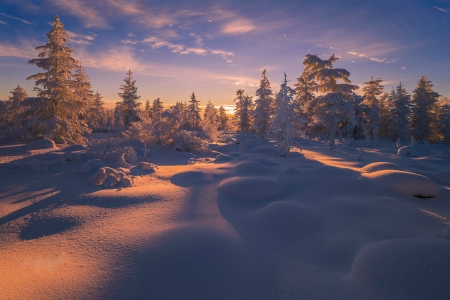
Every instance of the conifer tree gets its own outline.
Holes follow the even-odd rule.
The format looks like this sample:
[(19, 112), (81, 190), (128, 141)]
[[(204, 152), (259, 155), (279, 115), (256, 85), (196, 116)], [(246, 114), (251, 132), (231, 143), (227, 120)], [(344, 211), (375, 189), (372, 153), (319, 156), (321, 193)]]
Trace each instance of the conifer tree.
[(244, 96), (244, 90), (239, 89), (236, 93), (237, 97), (234, 101), (235, 103), (235, 109), (234, 120), (237, 127), (237, 131), (242, 132), (249, 132), (251, 128), (252, 124), (252, 120), (251, 118), (253, 107), (252, 97), (250, 97), (247, 95)]
[(375, 80), (371, 77), (370, 81), (363, 83), (366, 85), (363, 89), (364, 94), (362, 124), (364, 128), (366, 135), (368, 135), (372, 141), (376, 141), (378, 134), (379, 127), (380, 121), (380, 108), (379, 99), (376, 97), (382, 94), (383, 88), (380, 83), (383, 81), (379, 78)]
[(90, 124), (91, 128), (99, 129), (104, 128), (107, 123), (107, 119), (103, 98), (99, 92), (97, 91), (93, 96), (92, 104), (91, 107), (89, 115), (90, 115)]
[(164, 108), (163, 103), (160, 99), (159, 97), (153, 101), (152, 106), (151, 112), (152, 114), (152, 121), (153, 123), (158, 122), (161, 120), (161, 116), (163, 112)]
[(217, 115), (218, 115), (218, 111), (217, 110), (211, 102), (210, 100), (209, 100), (205, 108), (204, 115), (202, 122), (202, 128), (208, 138), (211, 142), (217, 139), (218, 135), (218, 129), (219, 125)]
[[(338, 129), (339, 124), (355, 124), (354, 104), (355, 96), (353, 91), (359, 87), (351, 84), (349, 77), (350, 73), (344, 69), (334, 69), (333, 64), (339, 59), (333, 55), (328, 60), (322, 60), (316, 55), (307, 54), (304, 63), (305, 69), (315, 81), (318, 85), (313, 89), (325, 95), (314, 98), (310, 104), (313, 108), (313, 123), (325, 126), (328, 130), (330, 137), (330, 141), (329, 145), (331, 150), (335, 149), (335, 135)], [(338, 83), (338, 80), (342, 81), (344, 83)]]
[(253, 112), (253, 126), (255, 130), (255, 136), (265, 139), (269, 136), (271, 124), (273, 117), (273, 103), (274, 99), (272, 97), (273, 95), (265, 68), (262, 73), (262, 79), (260, 82), (260, 86), (257, 90), (255, 94), (257, 98), (255, 101), (255, 108)]
[(11, 96), (10, 96), (8, 101), (6, 101), (4, 110), (5, 112), (2, 120), (7, 129), (11, 129), (18, 124), (18, 117), (25, 109), (24, 104), (23, 106), (24, 101), (28, 98), (27, 92), (20, 85), (16, 85), (18, 86), (10, 92)]
[(29, 101), (30, 108), (24, 113), (24, 118), (23, 123), (26, 135), (30, 138), (35, 139), (41, 137), (52, 139), (59, 143), (82, 143), (86, 141), (80, 134), (90, 133), (90, 130), (79, 120), (79, 116), (83, 109), (81, 100), (73, 94), (74, 84), (72, 71), (76, 69), (78, 62), (72, 56), (73, 51), (70, 47), (66, 46), (68, 35), (64, 27), (59, 18), (55, 15), (52, 25), (53, 27), (47, 34), (47, 44), (34, 48), (40, 51), (38, 58), (30, 60), (29, 64), (35, 65), (44, 70), (44, 72), (29, 76), (26, 80), (35, 80), (36, 87), (34, 89), (37, 93), (38, 98)]
[(197, 128), (200, 121), (201, 120), (200, 115), (200, 110), (199, 105), (200, 101), (196, 99), (196, 97), (194, 93), (192, 93), (189, 103), (188, 108), (187, 114), (190, 121), (190, 125), (193, 129)]
[(433, 84), (428, 80), (426, 76), (422, 76), (417, 85), (417, 88), (413, 92), (413, 96), (411, 102), (412, 110), (410, 122), (411, 131), (412, 135), (416, 141), (422, 142), (425, 140), (433, 140), (433, 125), (438, 119), (437, 110), (436, 112), (438, 100), (440, 95), (432, 90)]
[(293, 124), (296, 117), (293, 104), (293, 98), (295, 95), (295, 91), (287, 85), (286, 72), (284, 75), (284, 80), (278, 93), (276, 101), (277, 105), (274, 115), (272, 126), (273, 133), (277, 144), (277, 151), (274, 155), (281, 157), (285, 157), (289, 155), (290, 148), (294, 145), (294, 131)]
[(151, 105), (149, 100), (147, 98), (145, 106), (144, 111), (147, 117), (147, 118), (152, 119), (152, 105)]
[(389, 124), (391, 105), (389, 99), (389, 94), (385, 92), (384, 92), (380, 95), (379, 104), (379, 122), (378, 137), (385, 139), (388, 139), (390, 135), (390, 124)]
[(92, 129), (92, 119), (96, 117), (91, 114), (95, 113), (92, 108), (93, 104), (93, 95), (92, 86), (90, 82), (89, 78), (85, 71), (83, 66), (80, 64), (78, 64), (73, 75), (74, 81), (74, 92), (75, 96), (81, 105), (81, 109), (79, 112), (80, 119), (88, 123)]
[(139, 113), (139, 106), (142, 104), (137, 100), (141, 97), (137, 95), (137, 88), (135, 85), (136, 80), (133, 80), (131, 70), (129, 70), (125, 79), (123, 80), (126, 84), (122, 84), (120, 88), (123, 92), (118, 94), (122, 99), (120, 105), (116, 106), (120, 111), (119, 115), (122, 120), (123, 125), (125, 130), (128, 129), (132, 122), (135, 122), (140, 120), (138, 113)]
[(219, 124), (219, 130), (222, 131), (228, 131), (228, 125), (229, 119), (226, 113), (225, 107), (224, 109), (223, 106), (220, 106), (218, 114)]
[(442, 142), (447, 145), (450, 145), (450, 99), (446, 98), (441, 98), (438, 103), (439, 109), (439, 131), (441, 138)]
[(308, 120), (308, 123), (311, 119), (312, 111), (311, 101), (315, 98), (314, 91), (317, 85), (315, 81), (313, 76), (311, 76), (311, 70), (307, 68), (308, 64), (308, 60), (306, 60), (302, 63), (306, 66), (301, 76), (297, 79), (297, 83), (294, 85), (296, 94), (294, 101), (294, 108), (297, 116), (300, 116)]
[(411, 103), (410, 96), (406, 90), (400, 82), (393, 92), (391, 92), (390, 96), (390, 100), (392, 104), (391, 115), (391, 119), (390, 121), (392, 133), (391, 139), (393, 140), (408, 141), (410, 133), (409, 128), (409, 123), (411, 112)]

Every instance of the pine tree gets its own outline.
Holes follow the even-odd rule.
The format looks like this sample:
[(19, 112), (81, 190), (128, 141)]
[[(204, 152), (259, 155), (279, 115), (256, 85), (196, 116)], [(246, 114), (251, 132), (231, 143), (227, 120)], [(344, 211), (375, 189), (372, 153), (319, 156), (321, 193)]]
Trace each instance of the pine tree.
[(159, 97), (153, 101), (152, 106), (151, 113), (152, 111), (152, 120), (155, 124), (155, 122), (159, 122), (161, 120), (161, 116), (164, 109), (163, 103), (160, 99)]
[(307, 59), (302, 63), (306, 66), (301, 76), (297, 79), (297, 83), (293, 86), (295, 86), (295, 91), (296, 93), (294, 101), (294, 106), (297, 117), (298, 116), (308, 119), (308, 124), (311, 119), (312, 112), (312, 108), (310, 104), (313, 99), (315, 98), (314, 91), (317, 85), (315, 81), (313, 76), (311, 76), (311, 71), (307, 67), (309, 64)]
[(285, 157), (289, 155), (290, 148), (294, 145), (294, 131), (293, 124), (296, 117), (294, 109), (293, 100), (294, 95), (295, 97), (295, 91), (287, 85), (286, 72), (284, 75), (284, 80), (277, 95), (276, 101), (277, 105), (275, 111), (272, 126), (273, 133), (276, 141), (278, 150), (275, 155), (279, 157)]
[(391, 92), (390, 96), (390, 100), (392, 104), (391, 115), (391, 119), (390, 121), (392, 133), (391, 139), (394, 141), (398, 140), (403, 141), (408, 141), (410, 133), (409, 128), (409, 122), (411, 113), (411, 109), (410, 96), (406, 90), (400, 82), (393, 92)]
[(253, 114), (253, 126), (255, 130), (255, 136), (265, 139), (269, 136), (271, 124), (273, 117), (273, 103), (274, 99), (272, 97), (273, 94), (271, 89), (269, 80), (267, 78), (267, 73), (265, 68), (262, 73), (262, 79), (260, 82), (260, 86), (257, 90), (255, 94), (258, 97), (255, 101), (255, 108)]
[(147, 118), (152, 119), (152, 105), (151, 105), (149, 100), (147, 98), (144, 111), (147, 117)]
[(218, 111), (217, 110), (211, 102), (210, 100), (209, 100), (205, 108), (204, 115), (202, 122), (202, 128), (205, 133), (208, 137), (209, 141), (213, 141), (217, 139), (218, 135), (218, 129), (219, 125), (217, 115), (218, 115)]
[(251, 119), (253, 107), (252, 97), (250, 97), (247, 95), (244, 96), (244, 90), (239, 89), (236, 93), (237, 97), (234, 101), (235, 103), (235, 109), (234, 120), (237, 127), (237, 131), (242, 132), (249, 132), (251, 128), (252, 124), (252, 119)]
[[(349, 78), (350, 73), (344, 69), (334, 69), (332, 64), (338, 60), (333, 54), (329, 59), (325, 60), (320, 59), (317, 55), (313, 55), (307, 54), (304, 64), (305, 69), (315, 81), (318, 85), (313, 89), (326, 95), (314, 98), (310, 104), (313, 108), (313, 123), (325, 126), (328, 130), (330, 137), (330, 149), (335, 149), (335, 135), (340, 124), (355, 124), (354, 102), (355, 98), (353, 91), (359, 87), (351, 84)], [(344, 83), (338, 83), (338, 80), (342, 81)]]
[(104, 103), (103, 98), (99, 92), (98, 91), (93, 95), (91, 108), (89, 114), (90, 118), (90, 122), (91, 128), (100, 129), (104, 129), (107, 123), (107, 119), (106, 112), (104, 107)]
[(200, 115), (200, 110), (199, 105), (200, 101), (196, 99), (196, 97), (194, 93), (192, 93), (189, 103), (188, 108), (187, 114), (190, 121), (190, 125), (193, 129), (197, 128), (200, 121), (201, 120)]
[(385, 92), (384, 92), (380, 95), (379, 104), (379, 122), (378, 137), (382, 138), (383, 139), (388, 139), (390, 135), (390, 126), (389, 122), (390, 116), (391, 104), (389, 100), (389, 94)]
[(450, 99), (448, 98), (441, 98), (438, 104), (439, 110), (439, 131), (442, 142), (447, 145), (450, 145)]
[(6, 101), (4, 110), (5, 110), (3, 122), (7, 129), (11, 129), (18, 124), (18, 117), (23, 111), (24, 113), (25, 108), (23, 104), (28, 97), (27, 92), (20, 85), (16, 85), (18, 86), (9, 93), (13, 96), (10, 96), (8, 101)]
[(363, 108), (364, 106), (363, 113), (362, 124), (366, 134), (373, 141), (377, 139), (380, 121), (380, 107), (379, 100), (377, 96), (381, 95), (383, 91), (383, 87), (379, 84), (383, 81), (379, 78), (375, 80), (371, 77), (370, 81), (363, 83), (366, 85), (363, 89), (364, 95)]
[(71, 48), (66, 46), (68, 35), (64, 27), (59, 18), (55, 15), (54, 20), (52, 24), (53, 28), (47, 34), (48, 39), (47, 44), (34, 48), (41, 52), (36, 59), (29, 60), (29, 64), (35, 65), (44, 70), (45, 72), (34, 75), (28, 77), (27, 80), (35, 80), (36, 87), (33, 89), (37, 92), (38, 98), (29, 101), (30, 108), (23, 114), (24, 118), (23, 123), (26, 136), (33, 139), (41, 137), (52, 139), (60, 143), (66, 143), (87, 142), (80, 134), (90, 133), (90, 130), (78, 119), (83, 110), (82, 106), (83, 104), (74, 94), (74, 84), (72, 71), (77, 68), (78, 62), (71, 56), (73, 52)]
[(413, 96), (411, 101), (412, 111), (410, 122), (411, 131), (412, 135), (416, 141), (422, 142), (425, 140), (433, 140), (433, 124), (438, 118), (436, 109), (437, 107), (438, 99), (440, 95), (432, 90), (433, 84), (428, 80), (426, 76), (422, 76), (417, 85), (417, 88), (413, 92)]
[(219, 124), (219, 128), (217, 128), (221, 131), (228, 131), (228, 123), (229, 119), (226, 113), (225, 107), (224, 109), (223, 106), (220, 106), (218, 114)]
[(79, 115), (80, 119), (84, 121), (88, 124), (91, 129), (92, 127), (92, 119), (96, 117), (93, 115), (94, 111), (92, 110), (93, 100), (93, 95), (92, 86), (90, 82), (89, 78), (81, 64), (78, 64), (75, 70), (75, 74), (73, 74), (74, 82), (74, 92), (75, 96), (81, 105), (81, 110), (79, 111)]
[(122, 123), (126, 131), (132, 123), (140, 120), (138, 113), (139, 113), (139, 106), (142, 104), (138, 102), (140, 96), (137, 96), (137, 88), (135, 85), (136, 80), (133, 80), (131, 70), (129, 70), (125, 79), (124, 80), (125, 84), (121, 85), (120, 89), (124, 92), (118, 94), (122, 99), (121, 104), (117, 107), (121, 109), (120, 117), (122, 118)]

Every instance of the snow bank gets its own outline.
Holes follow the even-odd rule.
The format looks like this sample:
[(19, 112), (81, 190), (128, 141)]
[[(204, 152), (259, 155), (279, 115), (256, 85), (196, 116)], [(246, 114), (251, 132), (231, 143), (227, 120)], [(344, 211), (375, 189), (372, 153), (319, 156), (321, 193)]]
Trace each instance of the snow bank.
[(261, 146), (261, 142), (260, 142), (253, 140), (249, 140), (247, 141), (241, 142), (238, 147), (242, 151), (251, 151), (255, 149), (256, 148)]
[(386, 292), (391, 299), (444, 299), (442, 295), (450, 295), (450, 241), (445, 239), (434, 237), (422, 237), (418, 238), (392, 239), (373, 243), (367, 246), (360, 251), (353, 263), (351, 272), (349, 278), (355, 283), (365, 288), (373, 289)]
[(86, 150), (86, 147), (80, 144), (75, 144), (77, 145), (72, 145), (67, 147), (62, 150), (66, 151), (81, 151)]
[(272, 178), (264, 177), (235, 177), (228, 179), (221, 182), (218, 189), (219, 194), (230, 196), (234, 198), (239, 200), (250, 201), (262, 201), (269, 200), (274, 198), (279, 197), (285, 193), (285, 188), (276, 180)]
[(56, 145), (53, 140), (46, 139), (43, 139), (39, 140), (35, 140), (27, 143), (26, 146), (28, 148), (32, 150), (56, 148)]
[(214, 162), (214, 163), (218, 164), (222, 163), (226, 163), (232, 161), (234, 158), (230, 156), (223, 154), (221, 154), (217, 156)]
[(400, 148), (399, 147), (397, 154), (401, 156), (415, 157), (419, 157), (428, 155), (429, 153), (429, 148), (428, 150), (425, 146), (418, 144), (412, 144), (414, 145), (404, 146)]
[(130, 187), (134, 185), (134, 182), (131, 176), (127, 176), (124, 172), (108, 167), (101, 167), (96, 173), (89, 177), (88, 182), (95, 185), (101, 185), (106, 188), (123, 187)]
[(238, 174), (266, 174), (271, 172), (270, 169), (265, 166), (259, 162), (257, 161), (244, 161), (244, 162), (237, 164), (236, 167)]
[(402, 171), (394, 170), (383, 170), (370, 173), (362, 173), (362, 176), (373, 180), (379, 185), (386, 187), (399, 192), (408, 194), (412, 195), (416, 197), (425, 198), (429, 198), (437, 196), (439, 194), (439, 190), (438, 186), (434, 181), (429, 178), (425, 176), (414, 173)]
[(384, 170), (396, 170), (403, 171), (403, 169), (397, 165), (393, 163), (385, 162), (374, 162), (376, 163), (371, 163), (360, 169), (364, 172), (369, 173)]
[(190, 187), (196, 185), (202, 185), (209, 184), (213, 182), (213, 178), (208, 174), (202, 171), (187, 171), (185, 172), (181, 172), (175, 175), (171, 178), (171, 182), (176, 185), (184, 187)]

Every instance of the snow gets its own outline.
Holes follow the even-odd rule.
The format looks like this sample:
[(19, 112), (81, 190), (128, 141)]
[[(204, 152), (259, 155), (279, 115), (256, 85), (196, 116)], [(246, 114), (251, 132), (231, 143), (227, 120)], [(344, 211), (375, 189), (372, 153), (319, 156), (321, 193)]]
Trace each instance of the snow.
[(52, 140), (44, 139), (40, 139), (42, 140), (35, 140), (27, 143), (26, 146), (28, 148), (32, 150), (38, 150), (43, 149), (56, 148), (55, 142)]
[[(369, 142), (357, 142), (352, 146), (337, 142), (333, 152), (325, 142), (303, 139), (297, 141), (303, 149), (291, 148), (291, 157), (274, 157), (275, 144), (244, 136), (237, 142), (211, 144), (209, 152), (183, 153), (171, 151), (167, 148), (147, 145), (149, 152), (145, 162), (142, 142), (102, 133), (90, 135), (87, 149), (76, 146), (30, 149), (27, 145), (0, 143), (0, 299), (96, 298), (105, 299), (430, 299), (447, 299), (450, 292), (450, 181), (448, 146), (428, 144), (425, 156), (399, 156), (394, 143), (379, 141), (376, 148)], [(363, 149), (363, 159), (358, 161), (358, 149)]]

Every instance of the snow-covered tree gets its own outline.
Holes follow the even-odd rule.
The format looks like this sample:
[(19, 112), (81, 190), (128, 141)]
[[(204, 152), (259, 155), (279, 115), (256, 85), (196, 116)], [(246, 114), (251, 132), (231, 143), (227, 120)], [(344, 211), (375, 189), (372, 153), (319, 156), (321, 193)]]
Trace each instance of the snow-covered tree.
[(245, 95), (244, 97), (244, 90), (239, 89), (236, 93), (237, 97), (234, 101), (235, 103), (235, 108), (234, 121), (239, 132), (249, 132), (251, 128), (252, 124), (252, 116), (253, 106), (252, 97)]
[(366, 85), (363, 89), (364, 94), (363, 109), (363, 113), (362, 124), (365, 131), (366, 135), (368, 135), (372, 141), (376, 141), (378, 134), (379, 127), (380, 121), (380, 106), (378, 97), (383, 91), (383, 86), (381, 85), (382, 79), (378, 78), (375, 81), (371, 75), (370, 81), (363, 83)]
[(442, 142), (445, 144), (450, 145), (450, 99), (448, 98), (440, 98), (439, 101), (438, 106), (439, 116), (438, 121), (439, 119), (439, 131), (441, 138)]
[(141, 97), (137, 95), (137, 88), (135, 85), (136, 80), (133, 80), (131, 70), (129, 70), (124, 80), (125, 84), (122, 84), (120, 88), (123, 92), (118, 95), (123, 99), (116, 107), (119, 113), (119, 118), (120, 118), (125, 130), (128, 129), (132, 122), (140, 121), (139, 114), (139, 106), (142, 104), (137, 100)]
[(201, 119), (200, 116), (200, 110), (199, 105), (200, 101), (196, 99), (196, 97), (194, 93), (192, 93), (188, 106), (187, 114), (190, 121), (190, 125), (193, 129), (197, 128)]
[(209, 100), (205, 108), (204, 115), (204, 117), (201, 123), (203, 131), (204, 131), (208, 138), (211, 142), (216, 140), (218, 136), (218, 130), (219, 124), (217, 116), (218, 115), (218, 111), (211, 102), (210, 100)]
[(74, 83), (72, 71), (77, 68), (78, 62), (72, 56), (73, 51), (70, 47), (66, 46), (68, 35), (64, 27), (59, 18), (55, 15), (54, 20), (52, 24), (53, 28), (47, 33), (47, 43), (34, 49), (41, 51), (36, 59), (29, 60), (29, 64), (35, 65), (44, 70), (44, 72), (29, 76), (26, 80), (35, 80), (36, 86), (34, 89), (37, 93), (38, 98), (33, 101), (29, 101), (30, 106), (23, 114), (24, 137), (34, 139), (42, 137), (54, 140), (59, 143), (82, 143), (86, 140), (80, 135), (91, 132), (79, 119), (79, 115), (83, 112), (83, 103), (74, 93)]
[(227, 116), (225, 108), (222, 107), (224, 106), (220, 106), (218, 113), (219, 127), (218, 129), (221, 131), (228, 131), (228, 127), (229, 117)]
[(164, 109), (163, 103), (160, 99), (159, 97), (154, 100), (153, 101), (151, 110), (151, 114), (153, 122), (159, 122)]
[(295, 114), (293, 102), (293, 98), (295, 95), (295, 91), (287, 85), (286, 73), (284, 75), (284, 80), (277, 95), (276, 101), (277, 105), (275, 110), (274, 117), (272, 125), (273, 134), (276, 141), (277, 147), (277, 151), (274, 155), (281, 157), (285, 157), (289, 155), (290, 148), (294, 145), (294, 132), (293, 123), (297, 116)]
[[(325, 94), (313, 99), (310, 104), (313, 108), (313, 123), (325, 126), (328, 130), (330, 137), (330, 149), (335, 149), (335, 136), (340, 124), (355, 124), (354, 103), (355, 96), (353, 91), (359, 87), (351, 84), (349, 77), (350, 73), (344, 69), (334, 69), (332, 64), (339, 59), (333, 55), (328, 60), (322, 60), (316, 55), (307, 54), (304, 63), (307, 71), (317, 84), (315, 91)], [(342, 81), (344, 83), (338, 83), (338, 80)]]
[(152, 105), (151, 105), (149, 100), (147, 98), (144, 110), (145, 113), (148, 118), (152, 119)]
[(395, 89), (395, 91), (390, 93), (389, 101), (390, 101), (392, 105), (390, 125), (392, 134), (391, 139), (395, 141), (397, 140), (404, 141), (408, 141), (410, 133), (409, 128), (409, 123), (411, 112), (411, 103), (410, 96), (400, 81), (400, 83)]
[(418, 83), (416, 88), (413, 92), (413, 96), (411, 102), (412, 110), (410, 122), (411, 133), (415, 140), (421, 142), (425, 140), (433, 140), (433, 123), (438, 120), (437, 107), (438, 99), (440, 95), (432, 90), (433, 84), (428, 80), (426, 76), (422, 76)]
[(83, 66), (80, 64), (78, 64), (73, 75), (74, 83), (74, 94), (77, 99), (81, 104), (81, 110), (79, 114), (80, 119), (84, 121), (88, 124), (91, 129), (92, 127), (92, 119), (96, 117), (91, 114), (96, 112), (92, 111), (93, 101), (93, 93), (92, 86), (90, 82), (89, 78), (85, 71)]
[(312, 108), (310, 105), (311, 101), (315, 98), (314, 91), (317, 85), (315, 81), (313, 76), (311, 76), (311, 70), (307, 66), (311, 66), (308, 62), (308, 58), (302, 63), (306, 66), (301, 76), (297, 79), (297, 83), (294, 85), (296, 94), (294, 101), (294, 108), (297, 115), (307, 119), (309, 121), (311, 118), (312, 112)]
[(262, 73), (262, 80), (260, 81), (260, 85), (255, 94), (257, 98), (255, 101), (255, 108), (253, 112), (253, 126), (255, 130), (255, 136), (265, 139), (269, 136), (271, 124), (273, 116), (273, 94), (271, 89), (270, 82), (267, 77), (267, 73), (265, 68)]
[(2, 115), (2, 122), (7, 129), (11, 129), (18, 124), (18, 117), (25, 109), (23, 103), (28, 97), (27, 92), (20, 85), (16, 85), (18, 86), (10, 92), (11, 96), (10, 96), (8, 101), (5, 102), (4, 112)]
[(391, 104), (389, 100), (389, 94), (385, 92), (384, 92), (380, 95), (379, 104), (379, 122), (378, 137), (382, 138), (383, 139), (389, 139), (390, 133), (390, 122), (389, 124), (390, 116)]
[(107, 123), (107, 119), (103, 98), (99, 92), (97, 91), (93, 96), (92, 100), (92, 104), (89, 113), (88, 112), (89, 118), (89, 127), (95, 129), (100, 129), (104, 130)]

